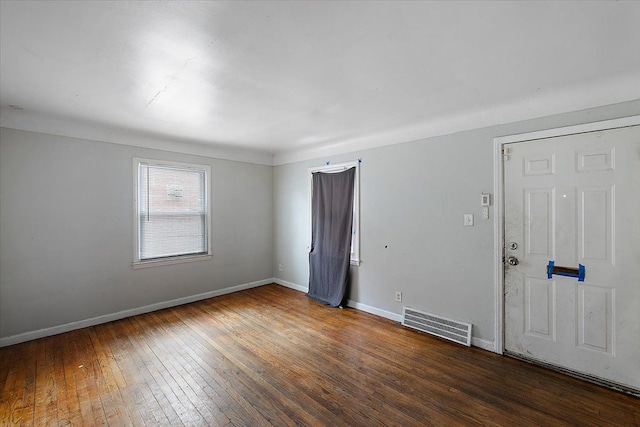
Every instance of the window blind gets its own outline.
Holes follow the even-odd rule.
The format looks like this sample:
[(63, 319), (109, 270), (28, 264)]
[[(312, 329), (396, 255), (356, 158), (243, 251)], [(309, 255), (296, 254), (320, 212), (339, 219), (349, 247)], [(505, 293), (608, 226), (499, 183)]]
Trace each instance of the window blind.
[(144, 260), (189, 255), (206, 254), (208, 250), (207, 227), (206, 170), (140, 163), (138, 167), (138, 195), (139, 259)]

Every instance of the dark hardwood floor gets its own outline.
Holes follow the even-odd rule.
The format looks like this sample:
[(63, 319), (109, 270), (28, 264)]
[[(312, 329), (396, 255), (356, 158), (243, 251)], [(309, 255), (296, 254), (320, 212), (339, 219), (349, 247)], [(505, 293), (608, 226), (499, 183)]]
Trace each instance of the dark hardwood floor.
[(0, 349), (0, 425), (108, 425), (112, 426), (141, 425), (161, 426), (200, 425), (237, 426), (243, 425), (436, 426), (476, 425), (535, 426), (573, 425), (640, 426), (640, 400), (592, 384), (476, 348), (467, 348), (405, 328), (394, 322), (352, 309), (330, 309), (306, 298), (303, 294), (274, 284)]

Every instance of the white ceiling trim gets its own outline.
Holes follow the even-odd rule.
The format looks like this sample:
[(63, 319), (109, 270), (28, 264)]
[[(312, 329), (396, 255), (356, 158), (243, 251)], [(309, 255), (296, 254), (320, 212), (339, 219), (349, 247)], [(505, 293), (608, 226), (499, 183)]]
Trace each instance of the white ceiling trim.
[(28, 115), (22, 115), (20, 111), (4, 110), (0, 116), (0, 127), (41, 133), (131, 146), (213, 158), (265, 165), (272, 165), (272, 153), (264, 151), (227, 146), (201, 143), (183, 140), (162, 135), (149, 135), (134, 131), (97, 123), (89, 124), (82, 122), (74, 122), (70, 119), (56, 118), (46, 115), (39, 115), (32, 112)]
[(277, 153), (273, 157), (273, 166), (313, 159), (322, 158), (379, 147), (407, 142), (482, 128), (593, 108), (630, 101), (640, 100), (640, 75), (629, 75), (592, 85), (570, 88), (524, 99), (492, 108), (460, 114), (381, 133), (340, 142), (333, 144)]
[(531, 97), (492, 108), (458, 114), (383, 132), (325, 145), (296, 150), (279, 152), (274, 154), (264, 151), (180, 139), (162, 135), (150, 135), (139, 131), (98, 123), (90, 124), (65, 118), (33, 113), (26, 115), (19, 110), (3, 109), (0, 118), (0, 127), (132, 146), (264, 165), (279, 165), (359, 151), (476, 129), (576, 111), (640, 99), (640, 75), (627, 75), (589, 86), (575, 87)]

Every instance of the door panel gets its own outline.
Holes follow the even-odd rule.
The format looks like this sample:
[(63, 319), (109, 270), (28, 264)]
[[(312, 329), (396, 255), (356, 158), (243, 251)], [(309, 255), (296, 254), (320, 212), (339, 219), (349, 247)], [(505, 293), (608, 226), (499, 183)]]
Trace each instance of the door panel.
[[(517, 266), (505, 263), (505, 294), (504, 298), (505, 346), (506, 351), (623, 385), (640, 391), (640, 202), (640, 126), (508, 144), (509, 158), (504, 161), (505, 217), (505, 256), (518, 258)], [(585, 266), (584, 281), (560, 275), (547, 276), (547, 263), (554, 260), (555, 265), (577, 269), (579, 263)], [(516, 243), (518, 248), (510, 249), (510, 242)]]
[(578, 215), (578, 245), (580, 257), (585, 260), (592, 260), (609, 261), (613, 266), (613, 261), (611, 258), (613, 251), (611, 247), (613, 226), (612, 222), (614, 205), (615, 201), (612, 196), (614, 188), (610, 187), (593, 187), (591, 188), (582, 188), (578, 189), (578, 204), (579, 208)]
[(525, 330), (527, 334), (547, 339), (554, 340), (556, 327), (555, 320), (555, 311), (554, 307), (555, 301), (555, 281), (551, 280), (544, 280), (533, 278), (525, 278)]
[(525, 190), (525, 217), (528, 218), (527, 225), (525, 231), (525, 240), (528, 256), (540, 255), (546, 258), (552, 255), (554, 233), (553, 208), (553, 189), (535, 189), (531, 190)]
[(613, 325), (614, 289), (600, 286), (578, 284), (578, 316), (577, 320), (578, 330), (578, 346), (588, 349), (613, 354)]

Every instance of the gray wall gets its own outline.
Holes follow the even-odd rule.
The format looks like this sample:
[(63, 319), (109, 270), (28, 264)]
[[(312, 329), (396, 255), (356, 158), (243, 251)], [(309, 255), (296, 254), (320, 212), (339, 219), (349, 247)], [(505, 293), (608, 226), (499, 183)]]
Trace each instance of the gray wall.
[[(274, 276), (305, 287), (308, 282), (307, 248), (309, 232), (308, 167), (361, 158), (361, 266), (352, 268), (351, 301), (399, 315), (404, 304), (474, 323), (474, 336), (489, 342), (494, 340), (493, 265), (493, 221), (481, 219), (479, 201), (481, 192), (493, 192), (492, 141), (493, 137), (640, 114), (640, 100), (628, 103), (367, 150), (331, 157), (273, 167), (0, 128), (0, 339), (29, 332), (266, 279)], [(130, 266), (133, 259), (133, 183), (132, 160), (133, 156), (206, 164), (212, 166), (212, 204), (213, 260), (135, 270)], [(462, 214), (475, 213), (476, 226), (462, 227)], [(395, 290), (403, 291), (404, 303), (394, 302)]]
[[(640, 100), (632, 102), (512, 124), (492, 127), (308, 161), (276, 166), (274, 172), (274, 271), (276, 277), (301, 286), (308, 286), (308, 265), (307, 248), (309, 232), (308, 167), (361, 158), (361, 266), (351, 268), (352, 283), (349, 297), (352, 301), (395, 314), (401, 314), (403, 304), (474, 324), (474, 337), (490, 342), (494, 341), (493, 217), (487, 221), (481, 218), (480, 195), (484, 192), (493, 193), (493, 137), (508, 135), (640, 114)], [(475, 227), (463, 227), (463, 213), (474, 213)], [(395, 290), (403, 291), (403, 303), (394, 302)], [(283, 264), (283, 272), (278, 271), (277, 264)]]
[[(42, 134), (0, 128), (0, 337), (5, 337), (234, 286), (272, 277), (272, 214), (272, 167)], [(133, 183), (132, 160), (133, 156), (212, 165), (212, 241), (214, 256), (212, 260), (134, 270), (131, 265), (133, 258)]]

